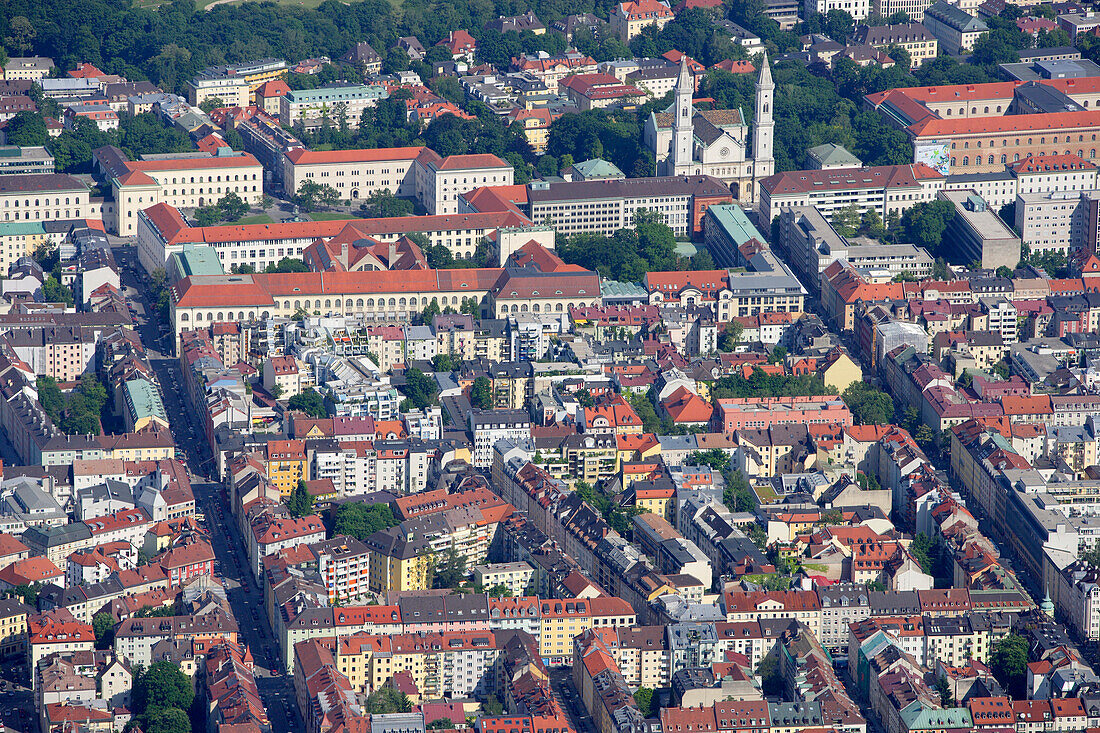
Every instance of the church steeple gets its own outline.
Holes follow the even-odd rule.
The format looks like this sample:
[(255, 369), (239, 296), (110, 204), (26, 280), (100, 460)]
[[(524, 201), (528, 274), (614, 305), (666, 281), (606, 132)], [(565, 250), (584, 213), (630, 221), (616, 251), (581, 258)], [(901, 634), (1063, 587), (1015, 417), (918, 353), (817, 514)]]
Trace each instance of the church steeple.
[(772, 79), (766, 51), (762, 58), (761, 69), (755, 88), (755, 113), (753, 127), (753, 154), (755, 175), (758, 179), (769, 176), (774, 172), (773, 143), (774, 131), (773, 106), (775, 85)]
[(693, 79), (688, 67), (686, 54), (681, 59), (678, 79), (676, 84), (670, 172), (674, 175), (690, 173), (693, 162), (693, 118), (694, 114), (692, 103), (694, 88)]

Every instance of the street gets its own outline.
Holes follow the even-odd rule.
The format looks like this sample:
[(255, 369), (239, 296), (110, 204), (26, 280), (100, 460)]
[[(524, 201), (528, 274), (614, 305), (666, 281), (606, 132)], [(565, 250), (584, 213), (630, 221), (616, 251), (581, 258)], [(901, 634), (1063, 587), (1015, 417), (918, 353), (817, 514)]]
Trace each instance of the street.
[(178, 360), (163, 353), (156, 345), (164, 342), (154, 303), (150, 304), (134, 270), (139, 267), (133, 247), (115, 245), (114, 254), (120, 266), (123, 284), (136, 309), (135, 327), (145, 346), (152, 367), (161, 385), (164, 405), (177, 446), (183, 449), (183, 459), (190, 469), (197, 513), (206, 516), (204, 521), (215, 555), (215, 574), (221, 577), (243, 641), (253, 653), (256, 682), (274, 733), (286, 733), (299, 727), (291, 680), (283, 675), (279, 666), (277, 644), (266, 619), (263, 596), (254, 583), (248, 568), (246, 548), (236, 523), (233, 519), (220, 482), (207, 480), (214, 470), (201, 427), (184, 400)]

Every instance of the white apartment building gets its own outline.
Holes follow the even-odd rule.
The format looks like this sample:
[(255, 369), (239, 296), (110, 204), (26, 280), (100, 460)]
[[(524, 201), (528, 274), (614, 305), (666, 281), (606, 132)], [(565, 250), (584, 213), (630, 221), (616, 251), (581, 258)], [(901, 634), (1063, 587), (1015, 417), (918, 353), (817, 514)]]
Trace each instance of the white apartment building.
[(1022, 242), (1034, 252), (1059, 251), (1068, 254), (1085, 245), (1089, 228), (1090, 210), (1096, 207), (1091, 205), (1100, 195), (1100, 191), (1088, 190), (1019, 194), (1015, 203), (1014, 227), (1020, 234)]
[(534, 568), (526, 562), (510, 562), (508, 563), (496, 563), (474, 566), (473, 571), (475, 583), (481, 585), (486, 591), (497, 586), (503, 586), (515, 597), (526, 595), (526, 590), (535, 572)]
[(488, 468), (492, 465), (493, 447), (499, 440), (510, 440), (517, 443), (522, 439), (530, 438), (531, 432), (531, 420), (527, 413), (521, 410), (474, 410), (468, 414), (468, 422), (474, 438), (474, 449), (473, 466), (480, 468)]
[(841, 10), (850, 14), (854, 20), (858, 22), (863, 20), (871, 13), (872, 7), (870, 0), (805, 0), (804, 5), (806, 17), (814, 13), (824, 15), (833, 10)]
[(327, 117), (335, 126), (339, 115), (345, 115), (349, 128), (358, 129), (363, 112), (389, 96), (385, 88), (377, 85), (339, 85), (306, 90), (293, 90), (279, 98), (279, 119), (284, 126), (292, 126), (299, 122), (308, 127), (320, 124), (322, 119)]

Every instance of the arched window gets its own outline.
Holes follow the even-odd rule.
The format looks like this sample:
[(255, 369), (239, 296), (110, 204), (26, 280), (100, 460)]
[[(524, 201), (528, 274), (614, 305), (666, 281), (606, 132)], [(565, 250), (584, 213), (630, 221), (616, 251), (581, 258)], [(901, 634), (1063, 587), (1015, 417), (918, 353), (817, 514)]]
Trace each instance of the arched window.
[(969, 158), (968, 156), (964, 156), (962, 165), (965, 166), (969, 165)]
[(990, 165), (994, 164), (994, 155), (990, 154), (988, 158), (988, 162)]

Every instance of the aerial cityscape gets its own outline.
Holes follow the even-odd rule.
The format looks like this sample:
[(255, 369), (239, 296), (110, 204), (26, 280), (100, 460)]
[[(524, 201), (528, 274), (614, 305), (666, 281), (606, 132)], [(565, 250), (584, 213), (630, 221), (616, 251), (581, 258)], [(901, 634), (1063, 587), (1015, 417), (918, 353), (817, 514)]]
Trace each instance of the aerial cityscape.
[(1100, 5), (1070, 1), (945, 0), (3, 0), (0, 20), (0, 733), (1100, 733)]

